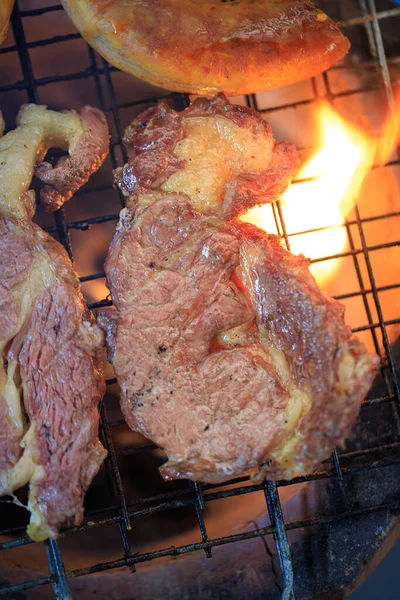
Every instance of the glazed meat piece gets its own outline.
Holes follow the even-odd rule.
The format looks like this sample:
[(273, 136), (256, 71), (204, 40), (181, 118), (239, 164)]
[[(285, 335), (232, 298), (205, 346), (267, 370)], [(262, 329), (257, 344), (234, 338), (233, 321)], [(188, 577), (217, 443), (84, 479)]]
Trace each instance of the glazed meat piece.
[(168, 462), (160, 468), (164, 479), (186, 478), (209, 482), (223, 481), (258, 466), (261, 474), (285, 479), (313, 470), (328, 456), (334, 446), (343, 442), (358, 412), (361, 401), (373, 381), (373, 364), (363, 346), (344, 324), (342, 305), (326, 296), (319, 288), (308, 270), (308, 259), (291, 255), (280, 244), (278, 238), (238, 221), (227, 223), (213, 216), (203, 216), (181, 195), (168, 195), (135, 213), (130, 209), (124, 210), (106, 264), (108, 282), (116, 309), (104, 310), (100, 319), (107, 332), (109, 354), (122, 390), (122, 409), (128, 425), (162, 447), (168, 456)]
[(327, 15), (308, 0), (162, 0), (102, 0), (61, 0), (64, 8), (83, 37), (109, 62), (118, 68), (155, 85), (174, 91), (211, 95), (222, 91), (231, 96), (251, 93), (284, 86), (312, 77), (324, 71), (343, 57), (349, 49), (349, 42)]
[[(13, 491), (30, 482), (28, 505), (31, 515), (28, 533), (36, 541), (57, 536), (60, 527), (79, 525), (82, 519), (84, 494), (107, 454), (98, 439), (99, 412), (97, 407), (104, 391), (104, 380), (100, 354), (103, 343), (103, 335), (84, 303), (78, 279), (63, 247), (31, 221), (34, 211), (34, 193), (28, 190), (36, 160), (42, 158), (49, 147), (58, 146), (70, 149), (70, 160), (76, 162), (75, 150), (84, 131), (84, 122), (88, 114), (102, 137), (102, 145), (108, 145), (108, 131), (104, 114), (87, 106), (79, 115), (74, 112), (56, 113), (41, 106), (29, 105), (22, 108), (18, 116), (18, 128), (0, 139), (0, 353), (0, 411), (2, 422), (0, 441), (0, 495), (12, 495)], [(89, 149), (86, 164), (99, 165), (101, 159)], [(77, 165), (76, 179), (82, 181)]]
[(286, 478), (315, 469), (348, 434), (373, 377), (374, 361), (344, 323), (344, 306), (324, 295), (308, 271), (309, 260), (289, 254), (276, 238), (235, 218), (253, 205), (275, 200), (290, 180), (298, 161), (293, 145), (275, 143), (269, 126), (252, 110), (231, 105), (221, 96), (210, 101), (199, 99), (180, 116), (163, 104), (140, 115), (126, 131), (125, 142), (135, 153), (127, 165), (116, 173), (116, 180), (127, 197), (128, 208), (121, 212), (120, 222), (106, 262), (105, 269), (115, 308), (101, 311), (100, 323), (106, 331), (110, 359), (122, 389), (122, 410), (129, 426), (164, 448), (169, 460), (160, 468), (164, 478), (188, 478), (217, 483), (252, 468), (254, 476)]

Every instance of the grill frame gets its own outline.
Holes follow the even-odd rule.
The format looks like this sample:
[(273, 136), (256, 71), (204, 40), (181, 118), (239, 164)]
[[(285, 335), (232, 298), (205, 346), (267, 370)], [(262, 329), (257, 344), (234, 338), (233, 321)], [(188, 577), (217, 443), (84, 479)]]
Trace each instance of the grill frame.
[[(68, 580), (124, 566), (134, 571), (137, 564), (165, 556), (176, 556), (203, 549), (207, 557), (211, 557), (213, 547), (267, 535), (274, 536), (281, 572), (283, 599), (294, 599), (294, 573), (286, 531), (376, 511), (400, 509), (400, 498), (390, 503), (374, 505), (362, 509), (346, 508), (331, 516), (286, 523), (283, 518), (278, 491), (280, 487), (322, 479), (336, 479), (345, 496), (345, 478), (347, 474), (383, 468), (400, 463), (400, 441), (364, 450), (339, 455), (334, 451), (332, 461), (324, 470), (291, 480), (248, 485), (249, 477), (243, 476), (228, 482), (229, 489), (218, 490), (222, 485), (203, 485), (190, 481), (187, 488), (132, 502), (126, 502), (117, 459), (123, 452), (113, 449), (112, 428), (121, 425), (122, 421), (109, 421), (104, 403), (101, 408), (101, 430), (104, 443), (109, 453), (105, 466), (110, 486), (114, 490), (115, 505), (101, 510), (110, 515), (96, 521), (95, 514), (86, 515), (83, 525), (63, 532), (61, 537), (114, 522), (120, 533), (123, 556), (119, 559), (67, 572), (64, 567), (60, 546), (56, 540), (50, 540), (45, 543), (50, 572), (49, 576), (0, 589), (0, 596), (6, 596), (48, 584), (53, 585), (55, 599), (71, 599)], [(15, 90), (25, 90), (29, 102), (40, 103), (39, 91), (41, 87), (57, 81), (76, 81), (93, 77), (96, 87), (99, 107), (106, 112), (117, 132), (117, 141), (111, 145), (111, 161), (114, 169), (118, 164), (116, 149), (117, 145), (126, 160), (118, 111), (129, 106), (154, 103), (161, 98), (151, 98), (120, 104), (116, 100), (111, 74), (117, 70), (102, 59), (88, 46), (90, 66), (82, 71), (60, 76), (35, 78), (30, 57), (30, 49), (80, 38), (78, 32), (27, 43), (23, 23), (24, 19), (63, 9), (59, 4), (31, 10), (20, 10), (16, 2), (11, 19), (16, 45), (0, 48), (0, 55), (17, 52), (24, 80), (0, 87), (0, 93)], [(369, 324), (352, 330), (358, 332), (370, 329), (381, 361), (381, 367), (388, 371), (386, 392), (383, 396), (366, 400), (364, 406), (394, 402), (400, 416), (400, 386), (394, 358), (387, 331), (388, 325), (400, 324), (400, 318), (385, 322), (378, 292), (400, 287), (400, 282), (391, 286), (377, 287), (370, 256), (371, 251), (393, 245), (400, 245), (400, 241), (368, 247), (364, 230), (365, 222), (387, 218), (389, 214), (362, 219), (356, 205), (354, 218), (346, 223), (351, 250), (334, 256), (339, 257), (352, 256), (356, 265), (359, 255), (364, 257), (368, 272), (369, 288), (364, 287), (363, 277), (359, 276), (360, 292), (336, 296), (339, 300), (356, 295), (363, 296)], [(133, 555), (126, 534), (132, 518), (190, 504), (195, 507), (202, 542)], [(271, 525), (216, 539), (209, 539), (202, 514), (205, 502), (250, 493), (263, 490)], [(378, 12), (374, 0), (360, 0), (362, 16), (341, 22), (343, 28), (364, 25), (373, 60), (366, 66), (378, 69), (390, 112), (395, 110), (394, 95), (380, 27), (381, 20), (400, 16), (400, 7)], [(69, 232), (74, 229), (87, 230), (91, 225), (118, 220), (118, 214), (106, 215), (67, 223), (63, 208), (54, 214), (54, 225), (46, 229), (56, 235), (72, 259), (73, 255)], [(32, 543), (26, 536), (23, 527), (0, 531), (0, 536), (15, 536), (14, 540), (0, 543), (0, 551)], [(289, 250), (291, 236), (287, 233), (279, 201), (273, 209), (278, 230)], [(188, 95), (172, 93), (165, 96), (177, 110), (185, 108), (189, 102)], [(315, 98), (261, 110), (265, 113), (310, 103), (320, 99), (314, 82)], [(328, 100), (332, 101), (337, 97), (368, 90), (346, 90), (338, 94), (332, 94), (328, 77), (324, 74)], [(366, 297), (372, 293), (378, 318), (377, 323), (373, 321)], [(356, 225), (361, 242), (361, 247), (355, 247), (351, 239), (350, 227)], [(147, 447), (132, 447), (124, 454), (151, 451), (156, 447), (150, 443)], [(100, 74), (105, 77), (109, 105), (105, 101), (99, 79)], [(259, 110), (256, 95), (246, 96), (247, 105)], [(88, 305), (93, 309), (111, 305), (108, 298)], [(81, 278), (81, 283), (103, 277), (104, 273), (94, 273)], [(81, 193), (110, 190), (111, 185), (98, 188), (85, 188)], [(378, 332), (382, 335), (385, 358), (379, 350)], [(400, 165), (399, 156), (384, 166)], [(116, 384), (116, 379), (108, 379), (107, 385)], [(317, 260), (327, 260), (334, 257), (325, 257)], [(400, 208), (393, 215), (400, 216)], [(400, 57), (391, 60), (400, 63)], [(360, 464), (360, 458), (366, 459)]]

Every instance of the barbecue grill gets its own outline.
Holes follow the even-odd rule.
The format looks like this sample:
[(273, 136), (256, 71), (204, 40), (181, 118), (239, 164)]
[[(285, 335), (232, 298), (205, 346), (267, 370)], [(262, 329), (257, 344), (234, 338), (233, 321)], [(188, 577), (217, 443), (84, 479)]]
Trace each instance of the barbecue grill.
[[(400, 272), (392, 268), (400, 246), (400, 183), (394, 203), (374, 212), (363, 211), (362, 198), (345, 220), (348, 246), (341, 254), (314, 259), (319, 262), (340, 258), (347, 261), (357, 282), (335, 296), (345, 304), (356, 303), (360, 320), (354, 328), (381, 358), (380, 372), (363, 404), (354, 437), (343, 450), (336, 450), (320, 471), (288, 481), (252, 483), (247, 475), (217, 486), (190, 482), (163, 483), (156, 468), (163, 462), (162, 451), (127, 428), (118, 410), (118, 386), (108, 366), (108, 390), (101, 412), (101, 435), (109, 454), (104, 466), (88, 492), (84, 524), (61, 534), (60, 539), (34, 545), (25, 533), (26, 510), (4, 501), (0, 515), (0, 596), (11, 598), (130, 598), (134, 599), (233, 598), (343, 598), (364, 578), (397, 538), (400, 509), (400, 412), (398, 312), (387, 315), (386, 306), (399, 306)], [(121, 140), (124, 128), (134, 116), (163, 97), (176, 109), (184, 109), (191, 99), (185, 94), (167, 93), (117, 71), (85, 44), (55, 0), (18, 0), (13, 11), (9, 36), (0, 50), (0, 106), (10, 129), (19, 105), (26, 101), (47, 104), (52, 108), (78, 108), (86, 102), (105, 110), (112, 130), (111, 153), (103, 167), (65, 208), (48, 217), (38, 208), (37, 221), (63, 244), (81, 276), (83, 291), (92, 309), (111, 305), (101, 268), (124, 200), (113, 187), (111, 170), (127, 160)], [(388, 0), (328, 0), (318, 4), (334, 19), (340, 22), (353, 45), (348, 58), (327, 73), (286, 90), (263, 93), (235, 99), (264, 113), (278, 134), (299, 144), (303, 157), (310, 152), (307, 135), (309, 111), (323, 98), (344, 109), (357, 97), (365, 111), (395, 111), (395, 81), (400, 79), (400, 8)], [(276, 229), (289, 249), (295, 236), (313, 232), (291, 232), (286, 226), (280, 202), (272, 207)], [(376, 167), (382, 182), (390, 175), (400, 182), (400, 156), (394, 153), (386, 164)], [(396, 236), (371, 236), (373, 231), (397, 231)], [(376, 271), (380, 263), (384, 277)], [(24, 502), (24, 491), (17, 495)]]

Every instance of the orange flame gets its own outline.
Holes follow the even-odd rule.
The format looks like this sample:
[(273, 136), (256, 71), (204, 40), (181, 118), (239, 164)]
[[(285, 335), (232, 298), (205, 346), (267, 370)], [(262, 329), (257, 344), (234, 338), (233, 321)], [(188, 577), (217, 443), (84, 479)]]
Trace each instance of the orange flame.
[[(320, 149), (301, 167), (295, 182), (282, 197), (282, 211), (287, 231), (290, 235), (290, 250), (296, 254), (303, 254), (312, 259), (324, 258), (337, 255), (345, 250), (347, 241), (346, 230), (344, 226), (345, 218), (355, 204), (363, 181), (375, 162), (385, 163), (392, 151), (398, 136), (399, 118), (388, 119), (380, 143), (340, 117), (327, 103), (321, 103), (317, 115), (317, 125), (320, 132)], [(325, 288), (340, 266), (341, 260), (336, 257), (328, 261), (314, 262), (310, 269), (321, 287)], [(271, 207), (265, 206), (251, 211), (242, 219), (253, 223), (269, 232), (276, 231)]]

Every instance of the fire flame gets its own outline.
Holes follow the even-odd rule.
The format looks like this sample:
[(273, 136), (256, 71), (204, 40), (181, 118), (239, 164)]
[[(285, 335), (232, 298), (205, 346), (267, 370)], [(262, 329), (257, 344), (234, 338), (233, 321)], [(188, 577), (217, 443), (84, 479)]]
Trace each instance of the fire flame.
[[(383, 135), (379, 143), (376, 139), (347, 122), (326, 103), (321, 103), (318, 108), (317, 125), (320, 136), (319, 150), (301, 167), (295, 181), (281, 199), (282, 212), (287, 231), (290, 235), (290, 250), (295, 254), (302, 254), (311, 259), (333, 257), (343, 252), (347, 244), (347, 236), (344, 224), (346, 217), (356, 203), (363, 181), (375, 162), (385, 163), (393, 148), (397, 139), (399, 120), (394, 118), (388, 119)], [(340, 267), (341, 258), (333, 258), (327, 261), (316, 262), (311, 265), (311, 270), (321, 287), (325, 288)], [(264, 206), (249, 212), (243, 219), (256, 225), (271, 233), (276, 231), (274, 218), (270, 207)]]

